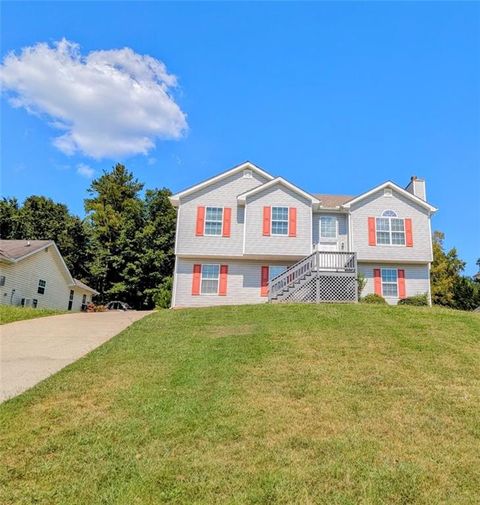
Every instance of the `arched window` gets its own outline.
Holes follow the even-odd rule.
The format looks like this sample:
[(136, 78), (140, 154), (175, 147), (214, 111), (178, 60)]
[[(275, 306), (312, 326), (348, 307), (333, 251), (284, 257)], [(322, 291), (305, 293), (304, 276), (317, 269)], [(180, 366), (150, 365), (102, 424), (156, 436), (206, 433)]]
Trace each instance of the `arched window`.
[(399, 219), (393, 210), (386, 210), (382, 213), (382, 217), (376, 218), (376, 234), (377, 244), (382, 245), (405, 245), (405, 226), (404, 219)]
[(382, 214), (383, 217), (397, 217), (397, 214), (392, 210), (385, 210)]

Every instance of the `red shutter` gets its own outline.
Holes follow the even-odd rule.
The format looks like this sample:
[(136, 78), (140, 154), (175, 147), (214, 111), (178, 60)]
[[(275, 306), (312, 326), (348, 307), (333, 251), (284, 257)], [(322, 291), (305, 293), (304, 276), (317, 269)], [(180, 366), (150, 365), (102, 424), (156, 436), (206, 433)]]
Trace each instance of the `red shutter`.
[(412, 225), (412, 221), (410, 218), (406, 218), (408, 219), (405, 219), (405, 226), (406, 246), (409, 247), (413, 247), (413, 240)]
[(201, 264), (194, 264), (193, 267), (192, 288), (192, 295), (199, 295), (200, 293), (201, 268)]
[(375, 218), (373, 217), (368, 217), (368, 240), (369, 246), (375, 246), (376, 244), (376, 225)]
[(261, 269), (261, 296), (268, 296), (268, 292), (269, 274), (269, 267), (267, 266), (262, 266)]
[(266, 236), (270, 236), (271, 222), (271, 207), (268, 206), (263, 208), (263, 235)]
[(219, 295), (222, 296), (226, 296), (227, 294), (227, 287), (228, 269), (228, 265), (221, 265), (220, 268)]
[(197, 209), (196, 230), (196, 236), (203, 236), (204, 234), (205, 213), (205, 207), (201, 206), (200, 205)]
[(405, 270), (403, 269), (398, 269), (397, 273), (397, 277), (398, 289), (399, 298), (402, 299), (406, 297), (405, 278)]
[(374, 276), (374, 288), (375, 294), (382, 296), (381, 275), (381, 270), (377, 268), (373, 270)]
[(293, 207), (289, 208), (289, 236), (292, 237), (296, 237), (297, 229), (297, 208)]
[(223, 211), (223, 237), (230, 237), (231, 221), (231, 208), (224, 208)]

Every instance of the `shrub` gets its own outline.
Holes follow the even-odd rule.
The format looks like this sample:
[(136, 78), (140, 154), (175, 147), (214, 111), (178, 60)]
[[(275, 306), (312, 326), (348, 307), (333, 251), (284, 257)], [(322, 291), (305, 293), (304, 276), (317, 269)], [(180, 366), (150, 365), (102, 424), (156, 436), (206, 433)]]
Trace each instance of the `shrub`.
[(424, 306), (428, 306), (428, 298), (427, 293), (423, 294), (412, 296), (402, 299), (398, 301), (398, 305)]
[(359, 272), (357, 277), (358, 297), (361, 298), (361, 296), (362, 292), (366, 285), (367, 281), (366, 276), (361, 272)]
[(387, 303), (385, 299), (381, 296), (377, 294), (368, 294), (360, 300), (362, 303), (373, 304), (385, 304)]
[(171, 302), (173, 282), (173, 277), (166, 277), (154, 295), (154, 300), (156, 308), (170, 308)]

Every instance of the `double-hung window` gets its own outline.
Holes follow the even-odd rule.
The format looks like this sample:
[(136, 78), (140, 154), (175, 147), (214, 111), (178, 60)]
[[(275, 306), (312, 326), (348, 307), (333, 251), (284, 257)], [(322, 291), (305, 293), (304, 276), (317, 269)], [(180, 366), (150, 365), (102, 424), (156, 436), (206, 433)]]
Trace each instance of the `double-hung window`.
[(289, 210), (288, 207), (272, 207), (271, 234), (274, 235), (288, 235)]
[(320, 216), (320, 239), (333, 239), (337, 238), (337, 219), (332, 216)]
[(376, 219), (376, 234), (377, 244), (382, 245), (405, 245), (405, 224), (404, 219), (399, 219), (394, 211), (388, 210), (382, 213), (382, 217)]
[(206, 207), (205, 230), (205, 235), (216, 235), (214, 236), (222, 235), (223, 217), (223, 208), (219, 207)]
[(398, 286), (397, 269), (381, 268), (382, 293), (384, 297), (398, 297)]
[(201, 294), (210, 294), (214, 295), (218, 294), (219, 288), (219, 272), (220, 268), (218, 264), (203, 264), (201, 271)]
[(46, 281), (40, 279), (38, 283), (38, 287), (37, 292), (39, 294), (44, 294), (46, 289)]

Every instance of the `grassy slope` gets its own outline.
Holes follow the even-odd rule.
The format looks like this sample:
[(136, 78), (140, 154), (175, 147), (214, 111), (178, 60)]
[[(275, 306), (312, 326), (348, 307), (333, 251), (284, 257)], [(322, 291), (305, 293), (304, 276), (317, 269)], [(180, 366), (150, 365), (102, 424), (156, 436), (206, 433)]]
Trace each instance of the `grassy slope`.
[(61, 311), (50, 309), (38, 309), (18, 307), (12, 306), (0, 305), (0, 324), (5, 324), (17, 321), (47, 316), (59, 314), (64, 313)]
[(334, 503), (343, 504), (372, 503), (477, 503), (480, 498), (480, 384), (480, 316), (445, 310), (372, 306), (274, 306), (163, 311), (142, 320), (105, 345), (27, 393), (0, 406), (0, 459), (3, 463), (0, 486), (0, 503), (136, 504), (179, 503)]

